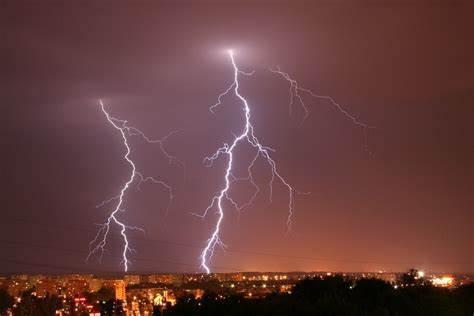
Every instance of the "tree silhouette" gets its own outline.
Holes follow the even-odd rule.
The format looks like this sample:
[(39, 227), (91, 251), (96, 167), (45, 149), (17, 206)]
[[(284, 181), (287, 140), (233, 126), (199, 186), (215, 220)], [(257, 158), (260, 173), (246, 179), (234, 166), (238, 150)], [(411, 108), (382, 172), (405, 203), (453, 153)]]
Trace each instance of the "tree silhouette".
[[(354, 281), (347, 280), (341, 276), (333, 276), (322, 279), (318, 278), (302, 280), (295, 285), (291, 294), (284, 294), (274, 293), (262, 299), (245, 299), (241, 296), (227, 297), (223, 299), (211, 293), (205, 295), (200, 299), (189, 297), (180, 298), (175, 306), (165, 309), (163, 315), (168, 316), (194, 315), (201, 316), (235, 316), (239, 315), (254, 316), (284, 316), (288, 315), (305, 316), (324, 315), (371, 316), (400, 316), (405, 315), (472, 316), (474, 312), (474, 285), (466, 285), (454, 290), (434, 287), (430, 285), (424, 285), (395, 288), (390, 284), (378, 279), (362, 279)], [(411, 271), (406, 275), (419, 277), (416, 271)]]
[(0, 315), (4, 315), (8, 309), (9, 309), (12, 307), (14, 302), (13, 297), (11, 297), (5, 289), (1, 288), (0, 289)]
[(98, 291), (94, 292), (88, 292), (84, 293), (84, 296), (88, 302), (92, 303), (96, 303), (98, 301), (99, 303), (103, 301), (107, 301), (115, 299), (115, 294), (114, 289), (107, 287), (101, 287)]
[(423, 285), (424, 283), (424, 279), (420, 274), (418, 270), (411, 268), (408, 272), (403, 274), (400, 278), (402, 285), (417, 286)]
[(35, 301), (35, 311), (36, 311), (35, 315), (42, 316), (53, 316), (56, 314), (56, 310), (60, 307), (60, 301), (57, 296), (50, 296), (49, 294), (42, 298), (37, 298), (33, 301)]

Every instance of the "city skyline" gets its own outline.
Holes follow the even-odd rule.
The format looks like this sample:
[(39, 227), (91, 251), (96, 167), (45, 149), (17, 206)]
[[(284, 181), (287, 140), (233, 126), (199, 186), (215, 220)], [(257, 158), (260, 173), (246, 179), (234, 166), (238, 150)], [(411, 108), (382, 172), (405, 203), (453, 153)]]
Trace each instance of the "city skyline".
[[(6, 277), (0, 276), (0, 312), (7, 312), (7, 315), (15, 315), (29, 309), (39, 311), (44, 309), (45, 305), (51, 307), (50, 312), (59, 315), (85, 315), (94, 316), (109, 313), (114, 310), (118, 315), (156, 315), (157, 310), (167, 313), (192, 300), (196, 303), (206, 304), (208, 297), (223, 303), (237, 299), (249, 301), (256, 300), (263, 302), (273, 296), (290, 298), (297, 293), (303, 284), (310, 282), (321, 282), (321, 284), (339, 282), (341, 286), (357, 292), (360, 284), (384, 285), (385, 289), (398, 294), (418, 290), (422, 287), (430, 287), (442, 293), (447, 290), (457, 296), (472, 286), (473, 275), (434, 274), (417, 270), (411, 270), (404, 273), (351, 273), (347, 274), (321, 273), (251, 273), (149, 274), (134, 274), (102, 276), (90, 274), (34, 275), (13, 275)], [(429, 307), (434, 301), (429, 301)]]

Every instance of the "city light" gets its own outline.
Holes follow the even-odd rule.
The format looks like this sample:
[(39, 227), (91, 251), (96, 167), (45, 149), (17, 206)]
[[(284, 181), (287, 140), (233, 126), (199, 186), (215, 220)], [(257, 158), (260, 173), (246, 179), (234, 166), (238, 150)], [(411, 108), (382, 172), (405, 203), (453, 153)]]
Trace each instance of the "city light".
[(431, 280), (431, 281), (434, 286), (445, 287), (451, 286), (453, 284), (454, 278), (449, 276), (444, 276), (442, 277), (436, 277), (432, 279)]

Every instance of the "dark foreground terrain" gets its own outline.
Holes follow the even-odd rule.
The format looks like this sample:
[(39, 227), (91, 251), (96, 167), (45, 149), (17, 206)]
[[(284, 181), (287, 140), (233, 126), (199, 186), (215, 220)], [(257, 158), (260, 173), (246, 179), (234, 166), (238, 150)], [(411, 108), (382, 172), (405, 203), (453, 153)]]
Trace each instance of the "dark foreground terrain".
[(166, 310), (163, 314), (168, 316), (189, 315), (345, 315), (401, 315), (444, 315), (448, 316), (465, 315), (473, 316), (474, 310), (474, 284), (465, 285), (455, 289), (436, 288), (429, 285), (418, 285), (395, 288), (391, 285), (380, 280), (370, 279), (361, 279), (355, 283), (346, 281), (342, 277), (336, 276), (331, 278), (319, 279), (311, 279), (300, 281), (295, 287), (292, 294), (274, 294), (262, 299), (244, 299), (238, 296), (232, 296), (222, 300), (216, 295), (208, 294), (199, 300), (189, 297), (180, 298), (175, 306)]

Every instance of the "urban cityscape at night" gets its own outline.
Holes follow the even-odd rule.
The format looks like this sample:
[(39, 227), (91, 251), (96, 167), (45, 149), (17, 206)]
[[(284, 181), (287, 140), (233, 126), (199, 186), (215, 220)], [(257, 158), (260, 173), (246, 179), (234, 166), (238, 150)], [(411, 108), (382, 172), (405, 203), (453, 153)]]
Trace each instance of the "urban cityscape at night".
[(306, 272), (276, 273), (251, 272), (241, 273), (196, 274), (135, 274), (100, 276), (88, 274), (46, 275), (13, 275), (0, 277), (0, 287), (11, 297), (13, 314), (21, 313), (26, 309), (35, 309), (35, 304), (48, 306), (54, 315), (162, 315), (173, 314), (177, 301), (193, 300), (199, 303), (212, 293), (212, 299), (223, 302), (233, 297), (245, 300), (261, 300), (272, 295), (282, 295), (291, 296), (293, 290), (298, 282), (318, 279), (322, 281), (344, 280), (351, 290), (355, 290), (359, 280), (380, 281), (399, 291), (417, 286), (430, 286), (450, 290), (459, 289), (474, 282), (474, 274), (449, 274), (429, 273), (417, 270), (412, 270), (405, 273), (391, 273), (387, 272), (359, 273)]
[(133, 1), (129, 0), (73, 1), (0, 0), (0, 99), (2, 103), (1, 143), (0, 280), (0, 316), (175, 316), (188, 315), (211, 316), (412, 316), (474, 316), (474, 28), (474, 2), (470, 0), (313, 0), (179, 0)]

